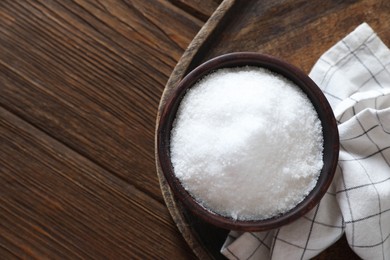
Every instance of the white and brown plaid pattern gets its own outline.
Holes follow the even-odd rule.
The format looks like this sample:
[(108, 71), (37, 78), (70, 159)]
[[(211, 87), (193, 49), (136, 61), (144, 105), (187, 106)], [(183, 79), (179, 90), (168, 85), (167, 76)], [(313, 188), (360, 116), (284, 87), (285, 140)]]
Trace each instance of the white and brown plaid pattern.
[(390, 259), (390, 65), (390, 51), (367, 24), (363, 23), (354, 31), (339, 42), (322, 56), (312, 69), (310, 76), (321, 88), (330, 102), (339, 125), (340, 141), (340, 156), (335, 178), (330, 188), (318, 206), (302, 218), (289, 225), (268, 232), (246, 233), (231, 232), (226, 240), (221, 252), (230, 259), (308, 259), (315, 256), (338, 240), (344, 232), (351, 248), (363, 259)]

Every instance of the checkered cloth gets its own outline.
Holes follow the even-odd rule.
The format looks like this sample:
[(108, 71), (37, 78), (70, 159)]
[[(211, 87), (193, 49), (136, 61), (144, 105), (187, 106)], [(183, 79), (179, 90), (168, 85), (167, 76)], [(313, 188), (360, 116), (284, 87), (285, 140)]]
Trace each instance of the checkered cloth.
[(319, 205), (305, 216), (282, 228), (266, 232), (250, 233), (230, 232), (221, 251), (228, 259), (308, 259), (317, 255), (335, 242), (345, 233), (350, 246), (362, 259), (390, 259), (390, 92), (390, 51), (367, 24), (363, 23), (323, 55), (312, 69), (310, 76), (321, 88), (330, 102), (338, 122), (340, 137), (340, 152), (339, 161), (334, 181)]

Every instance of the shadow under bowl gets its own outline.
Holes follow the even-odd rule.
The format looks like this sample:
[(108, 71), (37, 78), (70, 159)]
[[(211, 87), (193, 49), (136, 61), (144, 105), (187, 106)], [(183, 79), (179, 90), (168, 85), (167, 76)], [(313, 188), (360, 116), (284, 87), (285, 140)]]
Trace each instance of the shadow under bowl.
[[(175, 197), (189, 210), (204, 221), (221, 228), (233, 230), (253, 232), (274, 229), (292, 222), (305, 214), (317, 205), (325, 194), (331, 183), (334, 175), (338, 160), (339, 148), (339, 138), (337, 124), (332, 110), (326, 98), (323, 93), (319, 88), (304, 72), (292, 65), (286, 62), (272, 56), (249, 52), (235, 52), (216, 57), (200, 65), (183, 78), (171, 95), (168, 98), (162, 111), (161, 116), (158, 121), (157, 136), (157, 151), (162, 171)], [(187, 90), (203, 77), (221, 68), (243, 67), (244, 66), (252, 66), (261, 67), (283, 76), (297, 85), (306, 95), (313, 105), (317, 113), (322, 125), (323, 137), (323, 167), (315, 187), (304, 199), (304, 200), (289, 211), (268, 219), (258, 220), (235, 220), (231, 218), (219, 215), (208, 210), (202, 206), (185, 190), (180, 181), (175, 175), (173, 166), (170, 159), (170, 140), (172, 127), (179, 105)]]

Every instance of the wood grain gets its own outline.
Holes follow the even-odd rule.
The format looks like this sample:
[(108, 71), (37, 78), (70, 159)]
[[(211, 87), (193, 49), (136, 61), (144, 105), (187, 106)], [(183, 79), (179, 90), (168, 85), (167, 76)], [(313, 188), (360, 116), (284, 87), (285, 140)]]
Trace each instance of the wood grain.
[(268, 1), (261, 1), (249, 0), (244, 3), (239, 1), (233, 7), (235, 11), (231, 13), (222, 26), (221, 30), (217, 30), (212, 41), (202, 43), (204, 50), (196, 56), (197, 63), (224, 53), (236, 51), (254, 51), (277, 56), (292, 63), (306, 72), (308, 72), (320, 56), (340, 39), (350, 32), (363, 22), (367, 22), (378, 34), (385, 43), (390, 45), (390, 33), (388, 29), (390, 25), (390, 2), (381, 0), (349, 1), (334, 0), (330, 1), (307, 1), (303, 0), (293, 1), (286, 0)]
[[(241, 51), (253, 51), (277, 56), (295, 65), (308, 73), (315, 62), (322, 54), (361, 23), (366, 22), (376, 31), (385, 44), (390, 45), (390, 2), (381, 0), (349, 1), (334, 0), (330, 1), (281, 0), (273, 1), (245, 1), (225, 0), (194, 39), (173, 71), (164, 91), (159, 108), (159, 117), (166, 100), (183, 76), (202, 62), (214, 57), (225, 53)], [(181, 204), (177, 203), (162, 175), (158, 159), (157, 160), (157, 169), (166, 202), (174, 219), (187, 241), (199, 258), (206, 258), (223, 259), (219, 251), (228, 231), (211, 227), (190, 214)], [(316, 259), (359, 259), (348, 246), (344, 236), (340, 241), (319, 255)]]
[(222, 1), (223, 0), (211, 0), (207, 1), (197, 0), (171, 0), (172, 3), (184, 10), (185, 10), (194, 15), (203, 21), (207, 22), (207, 20), (213, 13), (217, 8)]
[(127, 182), (146, 192), (154, 198), (163, 201), (154, 169), (153, 146), (153, 138), (155, 115), (162, 90), (171, 71), (185, 48), (202, 25), (200, 21), (166, 1), (112, 1), (76, 1), (72, 2), (54, 1), (0, 1), (0, 8), (0, 104), (56, 139), (60, 141)]
[(183, 52), (203, 24), (197, 17), (165, 0), (128, 0), (20, 1), (5, 0), (0, 3), (0, 259), (193, 259), (194, 255), (178, 231), (163, 201), (155, 172), (153, 138), (156, 110), (165, 83)]
[(95, 259), (108, 258), (114, 259), (123, 258), (146, 258), (150, 259), (165, 258), (189, 257), (188, 247), (184, 243), (174, 226), (165, 206), (146, 195), (142, 192), (112, 175), (105, 170), (4, 109), (0, 108), (0, 169), (0, 187), (0, 258), (4, 260), (5, 252), (27, 258), (91, 258)]

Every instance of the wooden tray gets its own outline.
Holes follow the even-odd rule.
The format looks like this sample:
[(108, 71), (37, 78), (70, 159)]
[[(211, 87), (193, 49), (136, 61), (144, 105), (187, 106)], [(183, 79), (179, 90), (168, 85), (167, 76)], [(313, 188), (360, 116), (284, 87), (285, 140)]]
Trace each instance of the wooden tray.
[[(318, 58), (328, 49), (363, 22), (367, 22), (385, 43), (390, 47), (390, 0), (367, 0), (363, 1), (345, 0), (310, 0), (247, 0), (243, 1), (224, 0), (191, 43), (173, 71), (162, 96), (158, 112), (157, 122), (166, 99), (184, 75), (201, 63), (211, 58), (228, 52), (247, 51), (253, 51), (277, 56), (295, 65), (308, 73)], [(219, 252), (228, 232), (205, 223), (190, 214), (173, 196), (161, 171), (157, 155), (156, 158), (157, 172), (165, 201), (170, 212), (180, 231), (189, 245), (200, 259), (225, 259)], [(344, 236), (342, 239), (314, 259), (359, 259), (348, 246)]]

